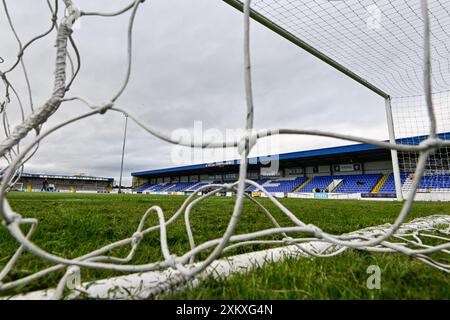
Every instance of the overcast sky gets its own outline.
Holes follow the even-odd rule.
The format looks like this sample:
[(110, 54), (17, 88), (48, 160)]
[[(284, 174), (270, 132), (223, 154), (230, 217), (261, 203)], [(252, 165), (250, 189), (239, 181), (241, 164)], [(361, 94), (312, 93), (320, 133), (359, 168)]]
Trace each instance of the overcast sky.
[[(241, 128), (245, 125), (245, 103), (243, 75), (242, 14), (220, 0), (154, 0), (144, 2), (138, 10), (134, 32), (134, 47), (132, 76), (128, 87), (117, 103), (135, 115), (143, 122), (169, 133), (182, 128), (192, 130), (196, 121), (202, 121), (202, 129), (217, 129), (225, 135), (226, 130)], [(388, 138), (383, 99), (257, 23), (251, 22), (251, 50), (253, 70), (255, 109), (255, 127), (260, 128), (314, 128), (380, 139)], [(57, 132), (44, 141), (36, 154), (26, 165), (25, 171), (39, 173), (84, 174), (119, 178), (124, 117), (117, 113), (106, 113), (71, 125)], [(98, 104), (111, 99), (121, 85), (126, 69), (126, 33), (129, 14), (114, 18), (82, 17), (80, 28), (72, 34), (82, 55), (82, 70), (67, 97), (78, 95)], [(130, 172), (175, 166), (173, 159), (174, 147), (148, 134), (129, 121), (124, 170), (125, 183), (131, 184)], [(55, 32), (48, 37), (33, 44), (24, 59), (29, 71), (35, 106), (39, 106), (51, 95), (55, 52), (54, 48)], [(44, 0), (8, 1), (11, 16), (23, 42), (46, 29), (50, 22), (48, 9)], [(285, 152), (346, 144), (342, 141), (300, 136), (282, 137), (276, 151)], [(18, 50), (2, 9), (0, 20), (0, 55), (5, 61), (0, 70), (4, 70), (13, 62)], [(64, 104), (43, 128), (49, 128), (67, 118), (88, 111), (85, 106), (75, 102)], [(110, 1), (74, 0), (81, 9), (87, 11), (109, 11), (125, 6), (129, 1)], [(20, 93), (29, 114), (29, 108), (22, 74), (19, 69), (10, 78)], [(17, 102), (13, 101), (8, 108), (12, 126), (18, 122)], [(221, 155), (203, 157), (203, 161), (220, 160)], [(189, 161), (198, 163), (198, 157)]]

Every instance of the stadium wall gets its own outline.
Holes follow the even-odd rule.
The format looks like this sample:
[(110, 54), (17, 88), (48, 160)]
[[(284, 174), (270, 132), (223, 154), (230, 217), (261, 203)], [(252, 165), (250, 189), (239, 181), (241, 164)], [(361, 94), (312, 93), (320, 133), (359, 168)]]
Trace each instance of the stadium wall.
[(392, 172), (392, 162), (390, 161), (375, 161), (373, 162), (368, 162), (364, 164), (364, 173), (370, 174), (373, 173), (377, 173), (388, 174)]

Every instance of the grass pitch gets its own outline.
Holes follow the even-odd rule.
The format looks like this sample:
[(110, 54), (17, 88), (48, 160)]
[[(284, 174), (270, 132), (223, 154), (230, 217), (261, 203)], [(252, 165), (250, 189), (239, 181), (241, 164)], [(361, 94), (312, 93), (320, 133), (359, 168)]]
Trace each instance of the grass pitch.
[[(378, 254), (355, 250), (349, 250), (341, 255), (325, 259), (308, 258), (297, 260), (291, 259), (281, 263), (271, 264), (246, 274), (238, 274), (223, 280), (208, 280), (198, 287), (162, 297), (168, 299), (450, 299), (450, 279), (446, 273), (432, 268), (412, 258), (396, 254)], [(133, 234), (143, 214), (152, 205), (161, 205), (167, 220), (179, 207), (186, 197), (180, 196), (119, 195), (52, 194), (44, 193), (12, 193), (8, 196), (12, 208), (26, 217), (35, 217), (40, 221), (33, 240), (40, 247), (54, 254), (70, 258), (74, 258), (117, 240), (128, 237)], [(306, 223), (313, 223), (329, 233), (343, 233), (370, 226), (393, 222), (401, 208), (401, 203), (388, 202), (329, 200), (282, 199), (282, 203)], [(223, 233), (229, 220), (235, 199), (226, 197), (212, 197), (196, 207), (191, 213), (191, 224), (197, 243), (220, 237)], [(246, 233), (272, 227), (271, 223), (257, 207), (246, 200), (244, 212), (235, 233)], [(159, 231), (144, 238), (132, 263), (141, 264), (162, 259), (159, 244)], [(189, 249), (183, 217), (168, 227), (168, 242), (172, 253), (180, 255)], [(26, 276), (51, 265), (25, 252), (5, 282)], [(417, 202), (407, 220), (428, 215), (450, 213), (450, 203), (438, 202), (431, 203)], [(0, 268), (5, 265), (18, 246), (5, 228), (0, 228)], [(63, 273), (59, 272), (43, 278), (13, 292), (5, 292), (0, 295), (41, 289), (55, 286)], [(367, 267), (376, 264), (382, 270), (380, 290), (370, 290), (366, 287)], [(117, 272), (82, 269), (82, 281), (94, 280), (121, 274)], [(288, 219), (266, 199), (257, 199), (269, 208), (281, 225), (290, 225)], [(266, 248), (261, 246), (234, 249), (231, 255)], [(126, 256), (128, 247), (113, 251), (114, 255)], [(156, 225), (156, 215), (148, 221), (147, 226)], [(197, 258), (206, 258), (206, 253)]]

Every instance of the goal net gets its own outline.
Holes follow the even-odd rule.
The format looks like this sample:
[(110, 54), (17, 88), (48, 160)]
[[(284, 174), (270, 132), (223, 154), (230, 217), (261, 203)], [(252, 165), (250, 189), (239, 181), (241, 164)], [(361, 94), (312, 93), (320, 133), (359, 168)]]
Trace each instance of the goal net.
[[(429, 125), (428, 118), (425, 106), (426, 104), (424, 96), (413, 96), (409, 97), (400, 97), (392, 100), (392, 105), (393, 117), (395, 124), (395, 135), (399, 143), (409, 145), (418, 145), (428, 137)], [(450, 192), (450, 149), (444, 146), (431, 153), (426, 162), (424, 175), (418, 189), (419, 192)], [(433, 93), (433, 102), (438, 135), (441, 140), (450, 140), (450, 103), (449, 96), (450, 92)], [(402, 190), (405, 194), (410, 191), (412, 182), (419, 157), (419, 153), (415, 152), (398, 152), (402, 186)]]
[[(133, 42), (133, 27), (139, 16), (140, 7), (148, 4), (141, 0), (135, 0), (116, 12), (88, 11), (78, 8), (76, 0), (42, 1), (49, 13), (48, 29), (30, 39), (22, 39), (16, 28), (18, 24), (39, 22), (18, 20), (8, 8), (8, 1), (3, 1), (2, 15), (18, 48), (16, 54), (0, 57), (0, 71), (2, 94), (0, 98), (4, 136), (0, 144), (0, 153), (5, 162), (0, 187), (0, 218), (3, 226), (17, 242), (17, 249), (0, 271), (0, 291), (18, 288), (61, 270), (66, 271), (55, 289), (32, 296), (40, 298), (63, 298), (69, 289), (68, 298), (82, 292), (90, 297), (117, 297), (132, 296), (136, 289), (147, 297), (184, 283), (198, 281), (207, 273), (220, 272), (225, 275), (246, 265), (295, 252), (320, 258), (333, 256), (352, 248), (368, 251), (405, 254), (448, 273), (449, 265), (441, 257), (449, 254), (450, 216), (429, 217), (405, 223), (424, 178), (445, 175), (448, 171), (448, 150), (450, 143), (441, 133), (447, 130), (449, 107), (446, 92), (450, 75), (447, 27), (450, 23), (450, 2), (436, 0), (424, 1), (364, 1), (286, 0), (224, 1), (243, 11), (243, 72), (245, 76), (246, 112), (246, 133), (242, 139), (232, 141), (196, 142), (172, 139), (168, 133), (155, 129), (151, 123), (145, 123), (115, 102), (128, 88), (134, 49), (142, 44)], [(237, 148), (240, 155), (239, 175), (236, 183), (212, 184), (196, 189), (168, 220), (160, 206), (152, 206), (145, 212), (134, 234), (76, 258), (69, 258), (48, 252), (34, 243), (32, 236), (39, 227), (37, 219), (24, 217), (10, 206), (7, 196), (27, 162), (50, 135), (77, 121), (87, 121), (91, 116), (106, 114), (126, 114), (129, 119), (151, 135), (168, 143), (195, 148)], [(318, 136), (369, 144), (400, 153), (402, 174), (410, 174), (409, 192), (396, 219), (389, 225), (374, 227), (345, 234), (329, 234), (318, 226), (304, 223), (299, 212), (292, 212), (257, 183), (247, 178), (247, 157), (257, 141), (272, 136), (286, 134)], [(395, 129), (389, 142), (337, 133), (315, 130), (294, 129), (253, 130), (253, 118), (259, 107), (253, 103), (250, 43), (251, 17), (360, 83), (387, 100), (392, 99)], [(75, 22), (85, 19), (113, 19), (127, 15), (128, 22), (126, 43), (127, 61), (121, 67), (126, 71), (119, 88), (110, 88), (110, 97), (105, 101), (88, 101), (85, 97), (72, 94), (82, 61), (82, 55), (73, 36)], [(219, 192), (232, 192), (235, 196), (235, 205), (228, 224), (221, 237), (197, 244), (189, 219), (192, 208)], [(26, 60), (31, 47), (50, 38), (53, 44), (48, 46), (48, 55), (54, 57), (53, 88), (44, 102), (39, 105), (34, 100), (33, 84), (29, 80)], [(261, 214), (273, 224), (272, 228), (245, 234), (235, 234), (246, 198), (261, 210)], [(136, 265), (131, 262), (144, 237), (159, 232), (162, 260)], [(167, 226), (184, 217), (190, 249), (181, 255), (173, 255), (167, 239)], [(48, 262), (52, 266), (18, 279), (9, 276), (24, 251)], [(107, 279), (86, 285), (79, 278), (80, 270), (86, 268), (118, 271), (129, 273), (126, 279)], [(280, 250), (232, 258), (234, 265), (220, 258), (228, 249), (253, 245), (280, 245)], [(243, 191), (248, 184), (266, 196), (290, 220), (290, 226), (281, 226), (267, 208)], [(55, 125), (48, 124), (58, 109), (69, 101), (83, 106), (88, 110)], [(112, 253), (116, 248), (129, 248), (126, 256), (117, 256)], [(148, 216), (157, 216), (159, 223), (146, 228)], [(409, 143), (395, 143), (396, 136), (405, 138)], [(207, 253), (206, 260), (197, 260), (200, 253)], [(278, 236), (269, 242), (265, 237), (271, 235)], [(425, 239), (433, 238), (432, 244), (426, 244)], [(19, 88), (25, 88), (25, 94), (20, 94)], [(137, 285), (133, 288), (127, 287), (130, 282)]]

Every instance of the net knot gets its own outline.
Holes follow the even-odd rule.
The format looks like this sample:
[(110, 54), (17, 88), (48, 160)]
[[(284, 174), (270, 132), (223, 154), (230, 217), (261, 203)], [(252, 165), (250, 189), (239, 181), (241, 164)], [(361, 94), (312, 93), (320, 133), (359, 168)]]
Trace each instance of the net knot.
[(170, 257), (165, 260), (165, 261), (167, 265), (167, 267), (175, 269), (179, 269), (178, 268), (177, 256), (175, 255), (170, 255)]
[(135, 232), (132, 236), (132, 245), (136, 245), (137, 244), (141, 241), (143, 237), (143, 233), (139, 231)]
[(253, 148), (257, 141), (257, 135), (255, 134), (250, 134), (248, 133), (239, 141), (238, 146), (238, 150), (239, 154), (241, 154), (245, 152), (247, 150), (248, 152)]
[(21, 222), (22, 218), (23, 217), (19, 214), (16, 213), (12, 215), (12, 221), (15, 222)]
[(2, 221), (2, 224), (6, 226), (7, 226), (13, 223), (20, 223), (22, 220), (22, 216), (20, 214), (16, 213), (12, 213), (12, 214), (8, 216), (9, 221)]
[(281, 240), (287, 245), (290, 245), (294, 243), (293, 239), (294, 240), (292, 237), (286, 237)]
[(81, 16), (81, 11), (74, 5), (72, 4), (66, 8), (66, 12), (64, 24), (70, 29), (72, 29), (73, 26), (77, 19)]
[(322, 237), (323, 233), (323, 231), (318, 227), (312, 224), (308, 224), (307, 226), (310, 230), (310, 231), (315, 237), (320, 238)]
[(97, 109), (100, 114), (104, 114), (110, 109), (113, 107), (114, 103), (110, 101), (111, 102), (108, 102), (101, 106)]
[(223, 183), (223, 187), (228, 190), (231, 190), (233, 187), (233, 185), (229, 183), (225, 183), (224, 185)]
[(11, 216), (11, 223), (20, 223), (22, 221), (22, 217), (21, 215), (17, 213), (13, 213)]
[(438, 138), (428, 138), (420, 143), (419, 145), (427, 149), (435, 149), (440, 147), (442, 143), (442, 141)]
[(80, 272), (80, 267), (75, 265), (72, 265), (68, 267), (67, 270), (68, 275), (78, 275), (82, 272)]

